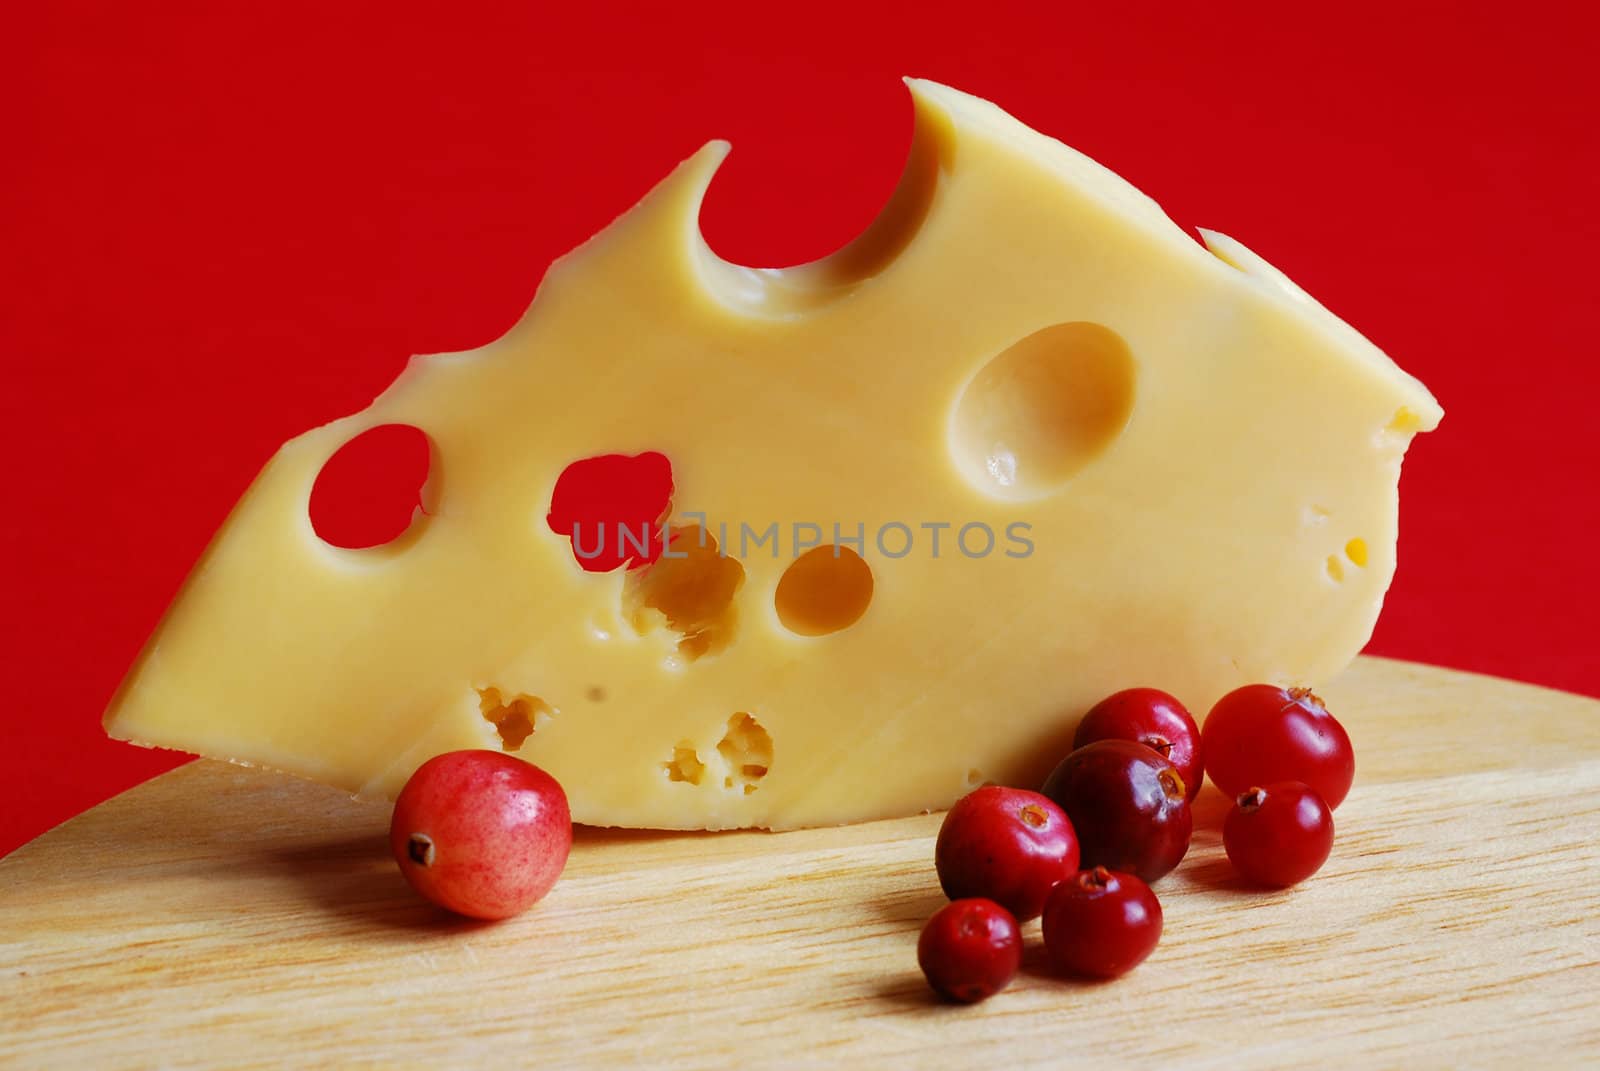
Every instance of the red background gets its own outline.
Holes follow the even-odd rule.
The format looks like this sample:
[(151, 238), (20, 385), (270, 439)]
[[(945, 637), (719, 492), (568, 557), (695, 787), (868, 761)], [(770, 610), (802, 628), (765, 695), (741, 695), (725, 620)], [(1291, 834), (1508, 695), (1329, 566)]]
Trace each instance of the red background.
[(280, 440), (366, 404), (414, 353), (468, 348), (496, 337), (521, 313), (547, 263), (611, 219), (708, 137), (735, 143), (703, 214), (711, 245), (738, 262), (786, 265), (828, 252), (862, 228), (892, 187), (908, 144), (910, 107), (899, 74), (930, 76), (982, 95), (1120, 171), (1160, 200), (1180, 225), (1214, 225), (1251, 245), (1427, 381), (1449, 411), (1441, 430), (1416, 442), (1403, 479), (1401, 570), (1372, 650), (1600, 694), (1595, 415), (1596, 85), (1595, 26), (1577, 24), (1584, 5), (1342, 4), (1320, 13), (1294, 5), (1008, 4), (653, 5), (651, 14), (506, 3), (12, 4), (0, 29), (0, 429), (7, 466), (1, 548), (6, 745), (0, 753), (0, 852), (176, 760), (104, 740), (97, 720), (116, 684), (214, 528)]

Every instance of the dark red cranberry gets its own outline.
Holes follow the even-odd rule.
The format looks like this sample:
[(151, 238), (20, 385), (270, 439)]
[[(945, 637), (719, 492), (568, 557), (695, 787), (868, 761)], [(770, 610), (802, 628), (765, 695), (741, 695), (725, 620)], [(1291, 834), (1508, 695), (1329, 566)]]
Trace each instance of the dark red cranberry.
[(1146, 746), (1123, 740), (1101, 740), (1076, 750), (1060, 763), (1041, 789), (1066, 812), (1079, 839), (1081, 865), (1133, 873), (1152, 883), (1176, 867), (1187, 851), (1193, 826), (1184, 781), (1170, 762)]
[(1121, 739), (1141, 743), (1161, 753), (1174, 767), (1186, 783), (1188, 800), (1192, 803), (1202, 786), (1203, 773), (1200, 729), (1187, 709), (1172, 695), (1154, 688), (1132, 688), (1115, 693), (1093, 706), (1079, 723), (1074, 739), (1074, 749), (1104, 739)]
[(1159, 901), (1149, 887), (1135, 875), (1113, 872), (1101, 867), (1084, 871), (1056, 886), (1047, 900), (1042, 921), (1044, 941), (1053, 967), (1058, 973), (1109, 979), (1127, 973), (1148, 957), (1158, 943), (1163, 927), (1163, 914)]
[(1332, 810), (1345, 799), (1353, 781), (1355, 766), (1353, 748), (1344, 728), (1308, 688), (1287, 689), (1265, 684), (1253, 684), (1231, 691), (1216, 703), (1206, 719), (1202, 739), (1209, 776), (1223, 792), (1233, 797), (1252, 786), (1287, 780), (1301, 781), (1315, 789)]
[(935, 865), (944, 892), (953, 900), (981, 896), (998, 902), (1022, 922), (1039, 916), (1051, 886), (1078, 871), (1079, 845), (1071, 822), (1055, 803), (1037, 792), (998, 786), (984, 786), (963, 797), (949, 811), (941, 827), (935, 850)]
[(1021, 941), (1017, 921), (1007, 910), (990, 899), (960, 899), (944, 906), (927, 923), (918, 942), (918, 962), (931, 987), (945, 999), (965, 1003), (975, 1003), (1003, 989), (1015, 975), (1021, 962)]
[(1262, 787), (1253, 787), (1239, 795), (1223, 826), (1224, 848), (1231, 863), (1245, 879), (1270, 887), (1289, 887), (1317, 873), (1330, 854), (1335, 833), (1330, 809), (1314, 789), (1300, 782), (1279, 782)]

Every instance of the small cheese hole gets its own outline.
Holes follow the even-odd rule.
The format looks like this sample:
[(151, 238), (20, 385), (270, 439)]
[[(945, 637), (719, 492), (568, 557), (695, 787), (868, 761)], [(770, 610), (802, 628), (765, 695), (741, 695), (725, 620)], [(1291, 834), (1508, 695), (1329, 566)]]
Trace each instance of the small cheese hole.
[(528, 737), (534, 734), (541, 720), (547, 720), (556, 713), (552, 706), (537, 696), (518, 694), (508, 699), (503, 698), (499, 688), (489, 687), (478, 690), (480, 710), (484, 718), (494, 725), (502, 742), (502, 751), (513, 752), (519, 750)]
[(412, 425), (386, 424), (366, 430), (343, 445), (324, 465), (313, 484), (308, 507), (311, 523), (318, 537), (331, 546), (349, 549), (366, 549), (394, 543), (434, 508), (429, 477), (433, 462), (431, 443), (425, 433)]
[(671, 760), (662, 764), (669, 781), (697, 785), (701, 784), (705, 774), (705, 766), (700, 760), (692, 744), (685, 742), (674, 748)]
[(1129, 347), (1119, 334), (1095, 322), (1070, 322), (1044, 328), (1013, 344), (980, 368), (963, 390), (954, 411), (948, 442), (954, 462), (974, 485), (995, 497), (1011, 500), (1032, 499), (1053, 492), (1116, 440), (1131, 417), (1137, 369)]
[(1359, 567), (1365, 568), (1368, 563), (1368, 549), (1364, 540), (1360, 538), (1355, 538), (1346, 543), (1345, 554), (1352, 563)]
[(690, 662), (723, 648), (732, 640), (737, 620), (735, 597), (744, 580), (744, 569), (739, 560), (721, 555), (717, 539), (698, 525), (671, 528), (667, 551), (645, 569), (629, 573), (623, 589), (623, 611), (637, 633), (643, 635), (662, 622), (680, 635), (676, 650), (679, 657)]
[(1422, 420), (1419, 414), (1409, 407), (1401, 406), (1395, 413), (1385, 430), (1392, 434), (1409, 436), (1422, 430)]
[(754, 793), (759, 781), (767, 775), (773, 758), (773, 747), (770, 735), (749, 713), (739, 712), (729, 719), (726, 732), (716, 748), (727, 772), (723, 786), (728, 789), (739, 788), (745, 796)]
[(1330, 578), (1336, 582), (1341, 582), (1344, 578), (1344, 570), (1343, 565), (1339, 557), (1335, 555), (1329, 555), (1326, 561), (1326, 570)]
[(775, 606), (781, 623), (792, 632), (805, 636), (820, 636), (840, 631), (854, 624), (866, 612), (872, 597), (874, 581), (871, 569), (859, 555), (848, 547), (830, 545), (813, 548), (791, 563), (780, 579), (775, 592)]

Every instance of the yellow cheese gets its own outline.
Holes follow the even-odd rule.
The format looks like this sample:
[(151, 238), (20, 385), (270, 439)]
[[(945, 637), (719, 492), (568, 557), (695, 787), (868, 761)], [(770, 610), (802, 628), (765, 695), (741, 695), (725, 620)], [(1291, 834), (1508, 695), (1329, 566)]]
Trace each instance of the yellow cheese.
[[(423, 759), (447, 749), (506, 746), (560, 778), (579, 822), (667, 828), (796, 827), (942, 808), (981, 780), (1034, 784), (1063, 753), (1076, 716), (1105, 693), (1135, 684), (1167, 688), (1202, 713), (1221, 692), (1250, 680), (1317, 683), (1344, 666), (1368, 639), (1395, 567), (1398, 471), (1409, 440), (1442, 417), (1426, 388), (1238, 242), (1208, 232), (1209, 253), (1118, 176), (979, 99), (915, 80), (916, 133), (904, 179), (879, 220), (841, 253), (798, 269), (753, 269), (719, 260), (697, 230), (699, 204), (728, 146), (710, 142), (618, 221), (553, 266), (521, 323), (480, 351), (417, 358), (370, 408), (290, 440), (269, 462), (207, 550), (106, 714), (112, 736), (287, 770), (368, 794), (392, 794)], [(576, 458), (649, 451), (672, 461), (674, 556), (635, 571), (585, 572), (545, 519), (558, 476)], [(422, 428), (434, 449), (427, 512), (389, 546), (353, 551), (323, 544), (308, 520), (308, 496), (322, 464), (361, 431), (394, 422)]]

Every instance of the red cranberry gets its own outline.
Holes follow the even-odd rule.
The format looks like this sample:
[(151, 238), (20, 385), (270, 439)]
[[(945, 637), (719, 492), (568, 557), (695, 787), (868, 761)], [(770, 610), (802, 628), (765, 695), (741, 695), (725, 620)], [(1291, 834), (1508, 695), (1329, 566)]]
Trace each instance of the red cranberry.
[(1318, 791), (1331, 810), (1345, 799), (1354, 778), (1355, 761), (1350, 739), (1342, 726), (1308, 688), (1286, 689), (1258, 683), (1232, 691), (1217, 702), (1206, 719), (1202, 737), (1208, 773), (1223, 793), (1236, 796), (1251, 786), (1286, 780), (1302, 781)]
[(1021, 962), (1021, 942), (1018, 925), (1013, 916), (998, 904), (985, 898), (961, 899), (944, 906), (927, 923), (918, 942), (918, 962), (931, 987), (944, 998), (963, 1003), (975, 1003), (1003, 989), (1015, 975)]
[(1077, 748), (1104, 739), (1122, 739), (1141, 743), (1161, 753), (1174, 767), (1185, 782), (1188, 800), (1192, 803), (1202, 786), (1203, 775), (1200, 729), (1187, 709), (1172, 695), (1154, 688), (1132, 688), (1115, 693), (1093, 706), (1078, 725), (1073, 744)]
[(396, 800), (390, 831), (391, 849), (407, 881), (425, 898), (462, 915), (497, 920), (519, 913), (543, 897), (555, 883), (565, 866), (572, 840), (570, 813), (564, 790), (547, 772), (513, 756), (484, 749), (444, 753), (425, 762), (410, 778)]
[(1064, 809), (1079, 839), (1081, 865), (1130, 872), (1151, 883), (1174, 869), (1188, 849), (1192, 828), (1192, 818), (1184, 782), (1171, 763), (1146, 746), (1123, 740), (1102, 740), (1077, 749), (1061, 762), (1047, 780), (1041, 791)]
[(1059, 973), (1109, 979), (1127, 973), (1148, 957), (1158, 943), (1163, 927), (1163, 913), (1159, 901), (1146, 883), (1134, 875), (1096, 867), (1057, 885), (1047, 900), (1042, 923), (1044, 940), (1052, 965)]
[(1319, 871), (1331, 852), (1335, 832), (1331, 811), (1314, 789), (1300, 782), (1279, 782), (1267, 786), (1252, 788), (1239, 795), (1224, 824), (1223, 839), (1228, 859), (1243, 877), (1259, 885), (1288, 888)]
[(944, 892), (953, 900), (981, 896), (998, 902), (1022, 922), (1039, 916), (1050, 887), (1078, 870), (1079, 846), (1072, 824), (1056, 804), (1040, 794), (1026, 790), (986, 785), (961, 798), (949, 811), (941, 827), (935, 849), (935, 864)]

